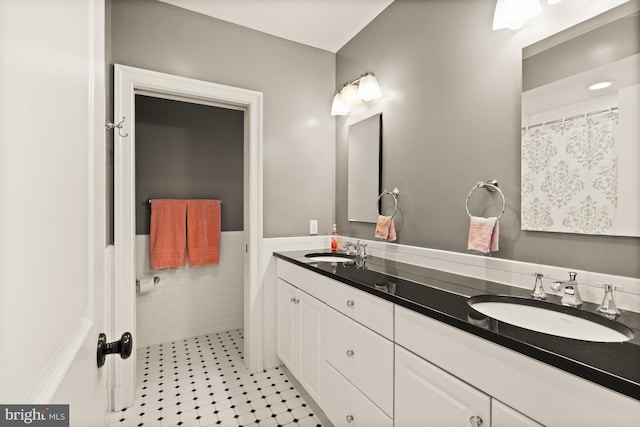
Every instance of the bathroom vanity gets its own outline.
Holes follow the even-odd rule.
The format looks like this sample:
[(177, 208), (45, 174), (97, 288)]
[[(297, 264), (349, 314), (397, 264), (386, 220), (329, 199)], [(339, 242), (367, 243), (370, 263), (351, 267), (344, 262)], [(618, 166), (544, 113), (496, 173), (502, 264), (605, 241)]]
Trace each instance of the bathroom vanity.
[[(304, 256), (308, 251), (276, 252), (278, 276), (278, 355), (336, 426), (417, 426), (434, 425), (506, 426), (573, 425), (579, 426), (636, 425), (640, 422), (640, 314), (626, 312), (617, 320), (631, 328), (634, 337), (624, 342), (601, 343), (559, 337), (518, 327), (484, 316), (469, 307), (469, 297), (485, 294), (496, 294), (528, 297), (528, 290), (369, 256), (363, 269), (349, 263), (313, 262)], [(595, 304), (584, 303), (582, 310), (595, 311)], [(551, 296), (550, 303), (559, 303), (560, 298)]]

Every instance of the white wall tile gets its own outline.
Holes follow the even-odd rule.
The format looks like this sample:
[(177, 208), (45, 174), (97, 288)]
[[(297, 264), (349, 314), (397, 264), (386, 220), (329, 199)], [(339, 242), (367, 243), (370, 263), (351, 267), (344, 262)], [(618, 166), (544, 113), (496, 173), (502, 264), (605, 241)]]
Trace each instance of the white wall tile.
[(138, 348), (178, 339), (243, 327), (244, 246), (243, 232), (223, 232), (221, 238), (220, 265), (212, 266), (194, 267), (186, 266), (180, 269), (164, 270), (151, 270), (149, 262), (149, 235), (136, 235), (136, 276), (140, 279), (157, 275), (161, 280), (153, 291), (144, 294), (136, 293), (137, 327), (136, 345)]
[[(543, 283), (545, 290), (550, 291), (550, 287), (553, 282), (568, 280), (570, 271), (578, 272), (577, 279), (581, 295), (585, 301), (599, 304), (602, 300), (603, 294), (601, 283), (608, 283), (623, 287), (616, 291), (615, 299), (619, 308), (636, 312), (640, 312), (640, 290), (640, 279), (578, 270), (566, 267), (551, 266), (494, 258), (478, 255), (452, 252), (394, 244), (378, 241), (360, 240), (368, 245), (369, 253), (377, 256), (390, 258), (398, 261), (446, 271), (457, 274), (485, 279), (513, 286), (524, 288), (533, 288), (534, 280), (533, 273), (538, 272), (544, 274)], [(353, 239), (344, 236), (341, 241), (345, 242)]]

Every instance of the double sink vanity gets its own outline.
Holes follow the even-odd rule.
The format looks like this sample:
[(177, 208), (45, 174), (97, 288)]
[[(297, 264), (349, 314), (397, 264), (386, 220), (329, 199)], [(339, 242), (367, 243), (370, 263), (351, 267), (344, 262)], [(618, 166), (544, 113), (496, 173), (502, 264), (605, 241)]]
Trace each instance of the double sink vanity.
[(310, 251), (274, 252), (278, 265), (278, 356), (336, 426), (435, 426), (456, 425), (487, 426), (594, 425), (637, 425), (640, 420), (640, 314), (624, 311), (614, 322), (597, 314), (595, 304), (585, 303), (579, 308), (561, 306), (560, 297), (552, 296), (545, 302), (531, 300), (529, 290), (370, 256), (363, 263), (346, 254), (321, 253), (310, 256)]

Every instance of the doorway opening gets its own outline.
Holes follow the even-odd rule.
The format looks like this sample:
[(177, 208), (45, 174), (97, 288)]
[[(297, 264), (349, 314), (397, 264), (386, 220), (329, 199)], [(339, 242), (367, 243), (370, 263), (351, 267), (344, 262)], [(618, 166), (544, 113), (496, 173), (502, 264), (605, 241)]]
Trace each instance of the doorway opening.
[[(243, 327), (244, 179), (244, 110), (211, 106), (142, 95), (135, 95), (136, 120), (135, 165), (136, 277), (145, 285), (138, 290), (136, 305), (137, 345), (138, 349), (171, 341)], [(221, 201), (220, 227), (220, 256), (217, 264), (191, 267), (191, 254), (182, 268), (152, 271), (150, 264), (151, 202), (156, 199), (212, 199)]]
[[(262, 93), (243, 89), (120, 65), (114, 65), (114, 116), (118, 121), (124, 119), (124, 128), (114, 134), (114, 200), (115, 280), (113, 296), (114, 331), (131, 331), (136, 343), (136, 258), (135, 254), (136, 226), (135, 158), (136, 142), (136, 96), (140, 95), (168, 100), (239, 110), (243, 112), (244, 142), (243, 229), (241, 237), (244, 246), (243, 265), (243, 301), (244, 361), (248, 369), (255, 372), (263, 368), (262, 343), (262, 297), (259, 291), (259, 258), (262, 235), (262, 131)], [(136, 359), (134, 344), (134, 353), (129, 359), (116, 361), (114, 372), (113, 407), (120, 409), (130, 406), (134, 403)]]

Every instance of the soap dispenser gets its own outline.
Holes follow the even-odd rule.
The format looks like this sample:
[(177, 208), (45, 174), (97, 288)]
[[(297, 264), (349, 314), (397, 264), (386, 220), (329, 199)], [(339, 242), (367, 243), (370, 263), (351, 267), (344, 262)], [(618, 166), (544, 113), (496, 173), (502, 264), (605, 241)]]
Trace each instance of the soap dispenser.
[(614, 299), (614, 292), (618, 287), (614, 285), (608, 284), (603, 285), (605, 291), (603, 300), (601, 304), (596, 310), (601, 313), (606, 317), (611, 318), (615, 318), (620, 314), (620, 310), (616, 306)]
[(333, 252), (337, 252), (338, 248), (338, 240), (337, 225), (333, 223), (333, 229), (331, 235), (331, 251)]

